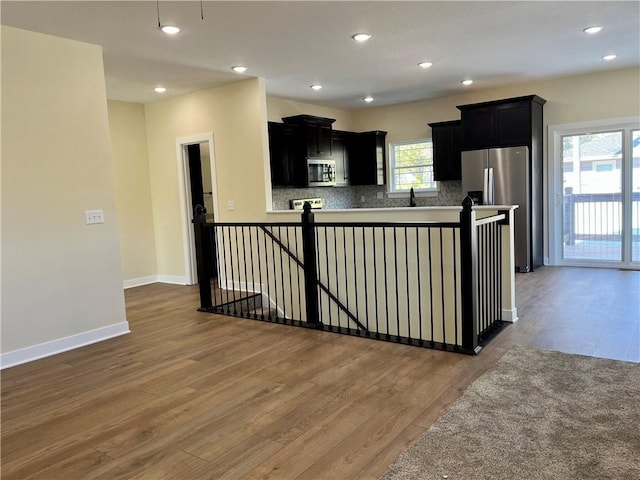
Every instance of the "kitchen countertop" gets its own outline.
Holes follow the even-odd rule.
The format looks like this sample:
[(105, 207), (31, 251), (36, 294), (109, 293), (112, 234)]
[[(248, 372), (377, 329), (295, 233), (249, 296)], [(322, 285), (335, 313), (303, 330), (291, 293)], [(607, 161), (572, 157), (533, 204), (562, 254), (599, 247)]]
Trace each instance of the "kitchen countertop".
[[(408, 212), (423, 211), (427, 212), (444, 211), (458, 211), (462, 210), (462, 206), (425, 206), (423, 207), (400, 207), (378, 208), (362, 208), (340, 209), (319, 209), (311, 210), (315, 213), (347, 213), (352, 214), (357, 212), (370, 213)], [(473, 207), (474, 210), (482, 211), (505, 210), (514, 210), (520, 207), (517, 205), (478, 205)], [(303, 210), (290, 210), (267, 210), (266, 214), (284, 214), (288, 213), (301, 215)]]

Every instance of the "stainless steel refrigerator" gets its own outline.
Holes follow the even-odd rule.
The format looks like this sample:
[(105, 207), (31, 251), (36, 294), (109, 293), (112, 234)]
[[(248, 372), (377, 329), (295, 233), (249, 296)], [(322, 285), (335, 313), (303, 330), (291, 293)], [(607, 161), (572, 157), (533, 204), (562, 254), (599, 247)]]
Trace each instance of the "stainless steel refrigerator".
[(528, 147), (519, 147), (497, 148), (462, 152), (462, 188), (464, 193), (470, 195), (478, 203), (489, 205), (519, 205), (514, 214), (514, 238), (516, 271), (525, 272), (532, 271), (534, 267), (532, 213), (531, 166), (530, 153)]

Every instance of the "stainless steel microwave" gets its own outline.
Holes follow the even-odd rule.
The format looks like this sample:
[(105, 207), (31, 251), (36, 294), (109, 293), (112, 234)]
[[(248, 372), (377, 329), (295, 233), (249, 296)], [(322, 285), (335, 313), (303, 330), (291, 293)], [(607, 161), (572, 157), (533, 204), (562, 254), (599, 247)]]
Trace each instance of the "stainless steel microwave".
[(309, 187), (328, 186), (336, 186), (336, 165), (334, 160), (326, 159), (307, 159), (308, 185)]

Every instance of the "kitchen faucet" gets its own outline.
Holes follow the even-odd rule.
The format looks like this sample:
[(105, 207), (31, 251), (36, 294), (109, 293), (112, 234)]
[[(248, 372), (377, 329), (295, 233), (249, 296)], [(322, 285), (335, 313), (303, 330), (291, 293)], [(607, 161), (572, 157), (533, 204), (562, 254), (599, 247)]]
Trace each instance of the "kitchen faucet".
[(415, 207), (416, 205), (415, 195), (414, 190), (412, 187), (410, 190), (410, 202), (409, 206), (411, 207)]

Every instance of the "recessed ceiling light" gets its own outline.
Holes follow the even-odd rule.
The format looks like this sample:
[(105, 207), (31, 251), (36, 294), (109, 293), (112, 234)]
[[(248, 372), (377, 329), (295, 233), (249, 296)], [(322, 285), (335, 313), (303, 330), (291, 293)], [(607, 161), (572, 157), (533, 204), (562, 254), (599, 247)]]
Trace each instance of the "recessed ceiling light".
[(591, 26), (584, 29), (582, 30), (586, 33), (590, 34), (594, 34), (599, 32), (604, 28), (601, 26)]
[(170, 35), (174, 35), (180, 32), (180, 28), (177, 27), (172, 25), (164, 25), (160, 27), (160, 28), (164, 33)]
[(166, 88), (161, 86), (159, 86), (154, 88), (154, 91), (158, 93), (162, 93), (166, 92)]
[(318, 90), (322, 89), (323, 88), (322, 85), (316, 84), (312, 85), (311, 84), (310, 88), (317, 91)]
[(430, 62), (422, 62), (418, 64), (418, 66), (424, 69), (430, 68), (433, 64)]
[(363, 101), (368, 103), (373, 102), (374, 98), (371, 96), (367, 96), (363, 98)]
[(472, 84), (473, 82), (474, 81), (470, 79), (466, 79), (461, 82), (463, 85), (468, 86)]
[(243, 66), (233, 66), (232, 69), (234, 72), (239, 73), (244, 73), (247, 69), (247, 67)]
[(608, 61), (614, 60), (617, 56), (614, 54), (609, 54), (602, 57), (603, 60)]
[(363, 33), (359, 33), (352, 36), (352, 38), (358, 42), (364, 42), (370, 39), (371, 37), (371, 35), (369, 34)]

